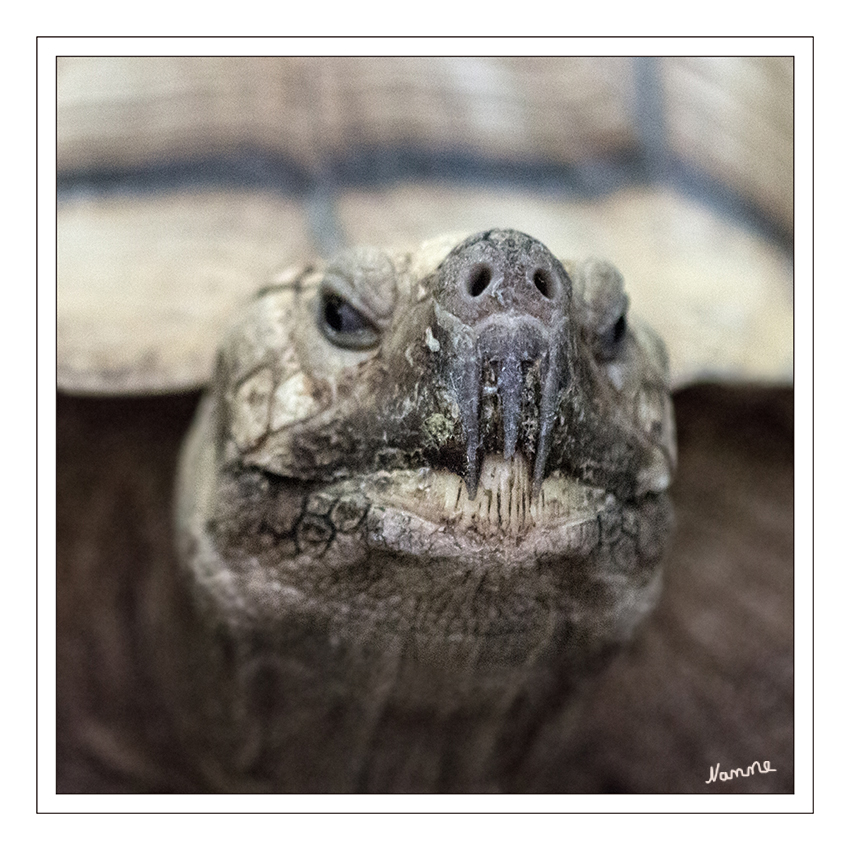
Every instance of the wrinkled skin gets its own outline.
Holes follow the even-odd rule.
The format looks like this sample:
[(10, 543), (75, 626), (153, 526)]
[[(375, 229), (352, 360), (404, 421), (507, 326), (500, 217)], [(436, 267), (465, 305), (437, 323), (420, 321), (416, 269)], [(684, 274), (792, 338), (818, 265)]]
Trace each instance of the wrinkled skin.
[[(674, 429), (663, 344), (629, 315), (620, 273), (604, 262), (564, 265), (539, 242), (515, 231), (488, 231), (465, 240), (428, 243), (416, 252), (356, 249), (323, 266), (292, 270), (259, 295), (235, 324), (221, 351), (214, 387), (202, 405), (183, 454), (178, 485), (179, 542), (183, 565), (213, 639), (231, 657), (246, 659), (236, 715), (254, 715), (260, 679), (264, 719), (232, 724), (232, 740), (217, 748), (262, 767), (273, 789), (287, 788), (279, 766), (296, 744), (338, 777), (340, 791), (370, 785), (364, 776), (380, 763), (384, 782), (413, 790), (450, 764), (454, 779), (468, 790), (489, 790), (487, 775), (508, 759), (544, 718), (568, 712), (585, 679), (627, 641), (659, 598), (661, 559), (671, 519), (666, 493), (675, 465)], [(294, 717), (291, 693), (300, 693)]]

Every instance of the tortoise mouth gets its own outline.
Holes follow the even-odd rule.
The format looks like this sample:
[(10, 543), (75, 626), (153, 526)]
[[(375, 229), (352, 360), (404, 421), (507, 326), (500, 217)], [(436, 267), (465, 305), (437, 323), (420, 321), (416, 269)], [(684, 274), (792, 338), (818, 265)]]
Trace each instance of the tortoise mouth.
[(588, 557), (599, 544), (600, 515), (619, 508), (613, 495), (600, 488), (592, 487), (556, 472), (546, 478), (535, 496), (528, 460), (519, 452), (508, 460), (490, 452), (484, 456), (475, 495), (470, 498), (465, 478), (450, 471), (428, 468), (382, 472), (348, 484), (354, 485), (370, 506), (361, 529), (363, 544), (371, 551), (418, 558), (479, 565), (485, 568), (531, 566), (548, 557), (579, 559)]
[(562, 528), (594, 520), (607, 503), (605, 489), (590, 486), (556, 472), (545, 478), (536, 494), (529, 463), (520, 451), (508, 459), (492, 453), (484, 456), (474, 495), (470, 496), (466, 480), (449, 470), (427, 468), (411, 471), (382, 472), (362, 484), (363, 493), (375, 504), (407, 513), (443, 527), (450, 525), (455, 533), (473, 532), (483, 537), (519, 538), (535, 530)]

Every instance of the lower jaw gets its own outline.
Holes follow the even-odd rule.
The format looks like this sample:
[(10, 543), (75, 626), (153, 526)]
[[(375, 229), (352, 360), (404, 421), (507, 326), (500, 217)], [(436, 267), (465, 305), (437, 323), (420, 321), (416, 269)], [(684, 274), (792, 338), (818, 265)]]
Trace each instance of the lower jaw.
[(475, 529), (483, 535), (518, 538), (537, 528), (579, 523), (592, 518), (604, 507), (606, 495), (604, 489), (591, 487), (556, 473), (545, 479), (539, 494), (533, 498), (528, 462), (521, 453), (517, 453), (509, 460), (490, 454), (483, 459), (475, 498), (469, 498), (465, 483), (461, 477), (449, 471), (426, 469), (379, 474), (362, 483), (365, 492), (373, 491), (376, 502), (415, 514), (425, 520), (440, 524), (449, 523), (458, 530)]

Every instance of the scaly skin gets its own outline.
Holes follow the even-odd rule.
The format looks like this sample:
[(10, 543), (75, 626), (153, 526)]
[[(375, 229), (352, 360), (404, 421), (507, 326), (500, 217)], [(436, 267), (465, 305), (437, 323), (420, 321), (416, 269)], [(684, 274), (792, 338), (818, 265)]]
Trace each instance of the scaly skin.
[[(561, 721), (589, 674), (625, 643), (659, 598), (661, 557), (671, 521), (666, 491), (675, 465), (675, 437), (664, 347), (652, 332), (629, 317), (620, 274), (607, 263), (563, 264), (535, 239), (513, 231), (490, 231), (461, 240), (440, 239), (412, 252), (358, 249), (325, 265), (293, 270), (260, 294), (234, 326), (221, 351), (216, 378), (184, 449), (178, 486), (178, 525), (181, 556), (211, 638), (233, 664), (233, 692), (220, 698), (232, 720), (211, 746), (223, 774), (251, 773), (254, 790), (495, 790), (487, 778), (521, 759), (545, 723)], [(296, 788), (294, 763), (313, 759), (315, 784)], [(256, 709), (257, 678), (263, 681), (263, 711)]]

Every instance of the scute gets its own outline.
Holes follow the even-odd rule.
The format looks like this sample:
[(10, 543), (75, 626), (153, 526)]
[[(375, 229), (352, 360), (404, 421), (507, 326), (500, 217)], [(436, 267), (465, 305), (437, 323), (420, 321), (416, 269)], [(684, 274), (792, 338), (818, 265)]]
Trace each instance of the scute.
[[(59, 205), (58, 383), (65, 391), (110, 394), (178, 391), (208, 384), (216, 351), (233, 312), (259, 289), (309, 269), (314, 252), (303, 215), (292, 203), (252, 193), (195, 193), (158, 197), (85, 198)], [(535, 233), (567, 263), (594, 255), (610, 258), (627, 278), (632, 311), (649, 319), (669, 348), (672, 386), (677, 387), (702, 379), (787, 383), (792, 375), (793, 307), (789, 265), (779, 250), (741, 227), (671, 192), (625, 190), (588, 207), (587, 203), (533, 201), (524, 196), (456, 194), (445, 215), (430, 225), (452, 232), (448, 238), (430, 236), (417, 246), (414, 232), (396, 231), (397, 244), (417, 249), (415, 261), (428, 265), (430, 255), (458, 242), (457, 222), (479, 221), (481, 229), (497, 224)], [(595, 230), (576, 233), (575, 222), (592, 214)], [(545, 216), (548, 220), (543, 232), (530, 226)], [(676, 221), (676, 234), (666, 232), (663, 223)], [(408, 204), (406, 195), (391, 203)]]
[(113, 395), (175, 392), (199, 388), (207, 383), (213, 370), (215, 353), (235, 309), (245, 302), (286, 258), (308, 258), (314, 251), (303, 213), (296, 202), (267, 193), (197, 189), (144, 194), (123, 194), (61, 198), (57, 212), (57, 377), (59, 388), (69, 392)]

